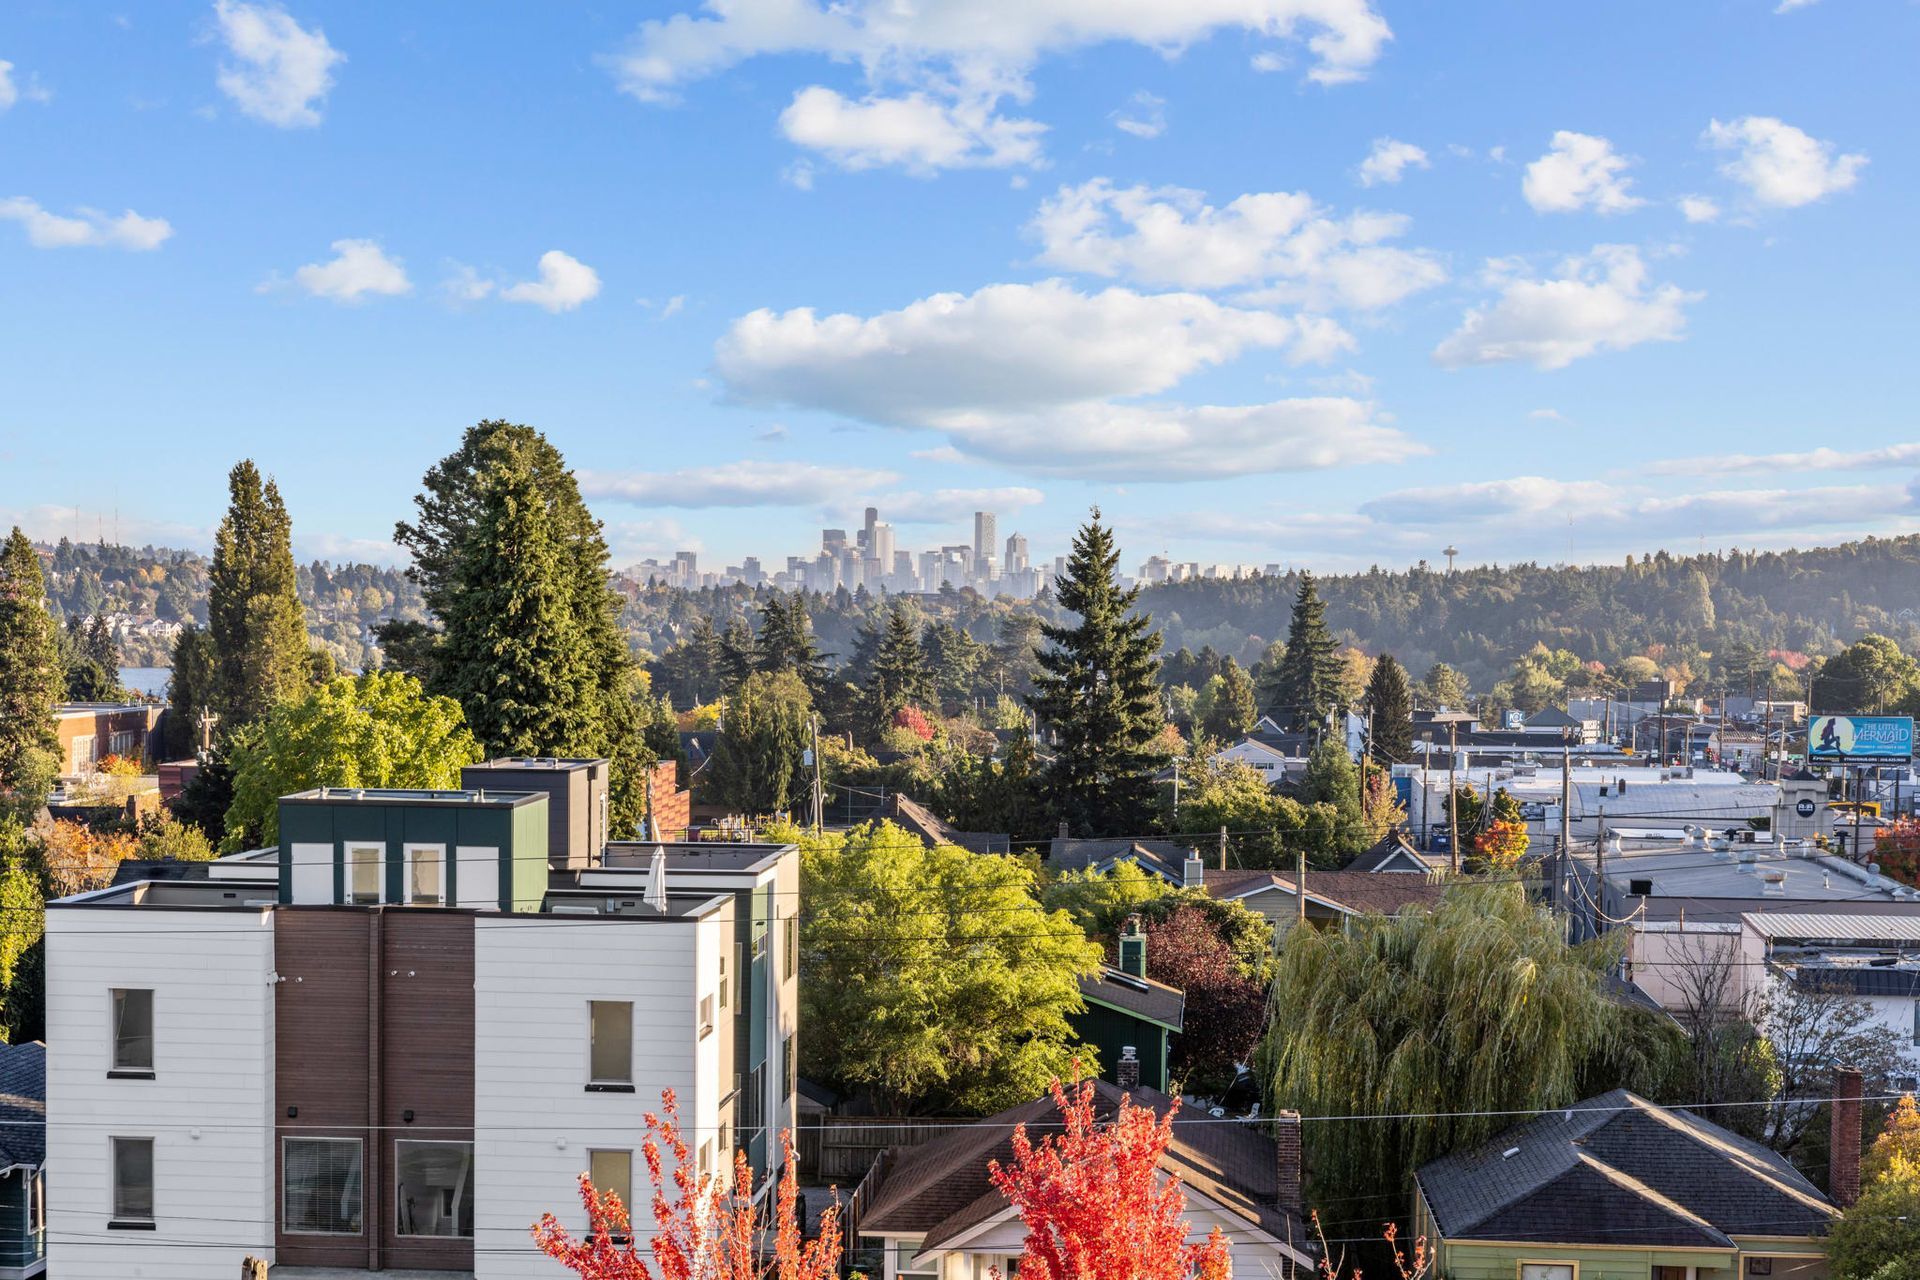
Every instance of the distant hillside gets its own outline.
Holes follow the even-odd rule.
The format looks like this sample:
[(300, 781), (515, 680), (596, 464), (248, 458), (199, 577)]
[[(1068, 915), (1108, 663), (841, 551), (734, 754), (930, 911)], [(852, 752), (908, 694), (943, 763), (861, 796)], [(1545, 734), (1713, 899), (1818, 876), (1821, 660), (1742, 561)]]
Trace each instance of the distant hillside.
[[(119, 640), (123, 664), (133, 666), (169, 666), (171, 637), (179, 624), (206, 622), (208, 559), (194, 552), (153, 546), (138, 548), (105, 544), (76, 544), (64, 539), (56, 545), (40, 547), (47, 559), (48, 593), (54, 610), (63, 617), (103, 613), (121, 625)], [(298, 568), (298, 587), (313, 640), (329, 649), (343, 669), (360, 669), (377, 663), (369, 629), (375, 622), (392, 617), (417, 619), (425, 617), (418, 590), (402, 571), (368, 564), (316, 562)]]

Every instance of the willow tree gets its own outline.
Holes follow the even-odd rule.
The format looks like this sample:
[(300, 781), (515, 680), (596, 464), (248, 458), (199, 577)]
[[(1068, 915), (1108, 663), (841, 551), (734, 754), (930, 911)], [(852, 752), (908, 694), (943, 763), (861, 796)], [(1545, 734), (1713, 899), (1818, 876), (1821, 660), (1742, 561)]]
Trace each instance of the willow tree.
[(1533, 1111), (1551, 1110), (1618, 1086), (1654, 1093), (1675, 1059), (1676, 1030), (1609, 997), (1604, 982), (1618, 955), (1609, 941), (1569, 948), (1554, 917), (1529, 902), (1517, 881), (1454, 888), (1435, 910), (1363, 922), (1345, 931), (1293, 930), (1278, 957), (1269, 1031), (1259, 1062), (1273, 1103), (1312, 1116), (1362, 1117), (1307, 1125), (1307, 1161), (1322, 1202), (1351, 1204), (1355, 1218), (1374, 1223), (1404, 1202), (1411, 1172), (1427, 1160), (1479, 1143)]

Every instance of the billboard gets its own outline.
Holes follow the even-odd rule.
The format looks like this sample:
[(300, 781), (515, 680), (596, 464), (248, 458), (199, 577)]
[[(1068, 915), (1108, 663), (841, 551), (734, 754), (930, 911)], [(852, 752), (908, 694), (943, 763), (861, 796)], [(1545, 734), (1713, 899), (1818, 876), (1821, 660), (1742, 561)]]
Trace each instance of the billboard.
[(1809, 761), (1872, 760), (1906, 762), (1913, 755), (1913, 721), (1911, 717), (1895, 716), (1829, 716), (1813, 716), (1809, 724)]

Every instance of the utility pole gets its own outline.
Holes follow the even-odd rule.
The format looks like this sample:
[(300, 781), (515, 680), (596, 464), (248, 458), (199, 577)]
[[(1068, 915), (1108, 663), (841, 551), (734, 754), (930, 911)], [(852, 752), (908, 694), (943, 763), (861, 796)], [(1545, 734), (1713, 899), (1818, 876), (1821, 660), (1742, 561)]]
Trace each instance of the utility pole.
[(1219, 828), (1218, 843), (1218, 855), (1219, 869), (1223, 871), (1227, 870), (1228, 848), (1228, 829), (1224, 824)]
[(1554, 905), (1564, 910), (1565, 885), (1570, 847), (1571, 757), (1571, 746), (1563, 749), (1560, 826), (1554, 889)]
[(1430, 842), (1430, 826), (1428, 818), (1429, 800), (1429, 763), (1432, 744), (1430, 732), (1424, 745), (1426, 749), (1421, 751), (1421, 785), (1420, 840), (1422, 852), (1426, 850)]
[(1359, 774), (1359, 800), (1363, 823), (1368, 819), (1369, 801), (1369, 776), (1371, 761), (1371, 745), (1373, 733), (1373, 708), (1369, 702), (1364, 729), (1363, 748)]
[(813, 829), (817, 835), (822, 829), (824, 800), (819, 737), (819, 717), (816, 712), (811, 719), (812, 743), (811, 753), (814, 770), (812, 790), (813, 812)]
[(1602, 932), (1606, 907), (1606, 887), (1604, 877), (1604, 861), (1606, 832), (1604, 806), (1604, 802), (1599, 804), (1596, 837), (1596, 863), (1594, 892), (1589, 898), (1596, 914), (1593, 931), (1596, 937)]
[(1449, 721), (1448, 803), (1450, 870), (1457, 875), (1461, 868), (1459, 845), (1460, 836), (1457, 817), (1457, 791), (1455, 781), (1455, 771), (1457, 756), (1457, 721)]
[(201, 731), (201, 751), (203, 759), (210, 755), (212, 730), (219, 721), (220, 717), (208, 708), (202, 706), (198, 720), (198, 726)]
[(1303, 842), (1296, 847), (1296, 927), (1304, 927), (1306, 923), (1306, 885), (1307, 865), (1305, 848)]

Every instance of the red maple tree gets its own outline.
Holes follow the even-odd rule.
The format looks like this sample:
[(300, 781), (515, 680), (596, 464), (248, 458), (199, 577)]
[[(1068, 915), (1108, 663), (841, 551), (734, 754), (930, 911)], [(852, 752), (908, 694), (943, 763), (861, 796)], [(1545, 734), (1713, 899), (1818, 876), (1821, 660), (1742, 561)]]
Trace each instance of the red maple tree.
[[(647, 1245), (660, 1280), (837, 1280), (842, 1245), (838, 1205), (825, 1210), (817, 1237), (806, 1241), (799, 1214), (792, 1134), (782, 1131), (783, 1167), (774, 1202), (774, 1267), (767, 1269), (755, 1246), (759, 1228), (753, 1204), (753, 1173), (744, 1153), (737, 1153), (731, 1182), (698, 1171), (683, 1137), (673, 1090), (663, 1092), (664, 1117), (646, 1112), (647, 1136), (641, 1147), (651, 1184), (655, 1231)], [(585, 1237), (576, 1237), (549, 1212), (531, 1230), (540, 1249), (586, 1280), (657, 1280), (632, 1228), (630, 1210), (615, 1190), (598, 1191), (584, 1172), (578, 1183), (590, 1225)], [(670, 1174), (665, 1168), (668, 1156), (674, 1163)]]
[(1170, 1141), (1175, 1104), (1163, 1116), (1124, 1097), (1111, 1121), (1102, 1123), (1095, 1114), (1095, 1085), (1090, 1081), (1068, 1088), (1055, 1080), (1051, 1090), (1062, 1119), (1062, 1131), (1031, 1142), (1023, 1125), (1014, 1130), (1012, 1163), (990, 1162), (989, 1173), (993, 1184), (1019, 1212), (1028, 1232), (1018, 1274), (1025, 1280), (1230, 1280), (1230, 1257), (1226, 1238), (1216, 1227), (1202, 1243), (1188, 1244), (1189, 1225), (1183, 1216), (1187, 1204), (1178, 1178), (1161, 1175), (1159, 1162)]

